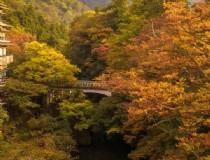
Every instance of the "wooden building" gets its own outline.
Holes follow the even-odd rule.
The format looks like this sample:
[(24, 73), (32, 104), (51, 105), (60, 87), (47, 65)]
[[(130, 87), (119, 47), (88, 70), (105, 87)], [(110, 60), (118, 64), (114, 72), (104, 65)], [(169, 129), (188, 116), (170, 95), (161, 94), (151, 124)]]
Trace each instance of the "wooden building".
[(6, 49), (8, 45), (11, 45), (10, 41), (6, 38), (6, 33), (11, 27), (11, 26), (4, 23), (1, 18), (2, 14), (6, 13), (4, 11), (8, 9), (5, 4), (0, 3), (0, 87), (5, 85), (5, 81), (7, 68), (7, 65), (13, 61), (13, 57), (14, 56), (10, 55), (8, 57)]

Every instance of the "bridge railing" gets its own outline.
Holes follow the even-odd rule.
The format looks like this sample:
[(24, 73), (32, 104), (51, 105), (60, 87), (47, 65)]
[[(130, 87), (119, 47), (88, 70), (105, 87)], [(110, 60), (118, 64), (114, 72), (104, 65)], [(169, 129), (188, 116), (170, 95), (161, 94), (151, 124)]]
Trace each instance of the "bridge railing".
[(105, 87), (102, 87), (105, 85), (102, 85), (106, 82), (99, 81), (95, 81), (81, 80), (77, 80), (76, 84), (74, 85), (59, 85), (54, 87), (67, 88), (76, 88), (74, 87), (78, 86), (82, 89), (96, 89), (105, 90)]
[(105, 89), (102, 87), (102, 83), (105, 83), (101, 81), (90, 81), (82, 80), (78, 80), (77, 83), (82, 89)]

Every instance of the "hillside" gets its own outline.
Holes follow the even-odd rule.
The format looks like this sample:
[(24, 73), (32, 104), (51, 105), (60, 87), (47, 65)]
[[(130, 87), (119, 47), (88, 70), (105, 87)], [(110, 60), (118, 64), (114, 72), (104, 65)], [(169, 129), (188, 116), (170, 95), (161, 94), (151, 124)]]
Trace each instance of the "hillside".
[(84, 5), (84, 4), (77, 0), (1, 0), (12, 10), (21, 10), (27, 6), (33, 6), (36, 11), (37, 13), (37, 11), (44, 16), (47, 20), (55, 22), (61, 22), (66, 24), (67, 23), (71, 22), (75, 17), (79, 15), (83, 12), (88, 9), (88, 7)]
[(98, 6), (103, 6), (108, 4), (112, 1), (110, 0), (79, 0), (82, 2), (90, 8), (93, 9)]
[(8, 23), (14, 27), (11, 29), (17, 33), (29, 33), (35, 36), (38, 41), (47, 43), (49, 45), (55, 47), (60, 50), (65, 43), (66, 43), (69, 27), (74, 18), (80, 15), (86, 10), (90, 9), (80, 1), (74, 0), (0, 0), (1, 1), (8, 6), (9, 10), (7, 14), (3, 18)]
[[(0, 61), (1, 65), (0, 74), (0, 160), (154, 160), (210, 160), (210, 37), (210, 0), (203, 3), (193, 3), (189, 0), (114, 0), (106, 7), (101, 7), (86, 11), (72, 21), (72, 18), (87, 8), (80, 0), (4, 0), (10, 9), (4, 14), (5, 6), (0, 3), (0, 16), (2, 21), (13, 26), (10, 31), (6, 32), (9, 27), (3, 23), (0, 24)], [(11, 58), (10, 54), (14, 56), (14, 63), (7, 65)], [(88, 4), (92, 9), (97, 1)], [(72, 7), (69, 17), (64, 18)]]

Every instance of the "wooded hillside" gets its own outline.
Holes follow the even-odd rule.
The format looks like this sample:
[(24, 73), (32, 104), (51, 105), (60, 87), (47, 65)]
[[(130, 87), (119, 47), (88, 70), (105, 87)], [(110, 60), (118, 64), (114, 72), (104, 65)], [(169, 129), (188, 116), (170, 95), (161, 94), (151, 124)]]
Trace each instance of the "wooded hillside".
[[(52, 5), (52, 10), (56, 8), (64, 14), (65, 9), (63, 2), (67, 5), (69, 1), (58, 1), (48, 0), (42, 1), (34, 0), (33, 5), (25, 4), (26, 0), (14, 1), (10, 0), (8, 4), (12, 7), (2, 18), (14, 27), (6, 35), (14, 45), (8, 46), (7, 51), (15, 56), (15, 62), (8, 66), (6, 86), (2, 87), (3, 99), (4, 103), (0, 107), (0, 160), (46, 159), (59, 160), (99, 160), (129, 160), (210, 160), (210, 154), (210, 17), (210, 0), (200, 3), (191, 3), (187, 0), (114, 0), (105, 8), (85, 11), (71, 22), (69, 27), (64, 20), (53, 21), (49, 12), (44, 9), (44, 5)], [(101, 151), (102, 146), (106, 148), (109, 154)], [(86, 148), (85, 156), (80, 157), (84, 148)], [(116, 158), (116, 151), (124, 158)], [(83, 87), (78, 80), (86, 81)], [(120, 146), (126, 146), (127, 150), (121, 150)], [(15, 5), (26, 6), (15, 9)], [(113, 144), (118, 144), (115, 151)], [(91, 156), (87, 156), (87, 151)]]
[(3, 0), (3, 1), (10, 9), (11, 10), (21, 10), (28, 6), (33, 6), (33, 7), (36, 11), (44, 16), (46, 20), (48, 20), (54, 23), (60, 23), (69, 24), (75, 17), (76, 16), (80, 15), (83, 12), (88, 9), (88, 7), (84, 5), (84, 4), (77, 0)]

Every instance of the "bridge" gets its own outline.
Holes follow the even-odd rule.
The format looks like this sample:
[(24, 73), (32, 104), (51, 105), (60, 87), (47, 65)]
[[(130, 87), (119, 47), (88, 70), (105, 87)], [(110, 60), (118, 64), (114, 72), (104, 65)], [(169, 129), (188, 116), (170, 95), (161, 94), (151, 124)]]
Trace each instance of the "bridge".
[(46, 96), (45, 102), (48, 107), (50, 103), (61, 100), (64, 98), (66, 98), (70, 95), (68, 94), (73, 92), (71, 91), (76, 88), (82, 89), (81, 90), (85, 93), (94, 93), (104, 95), (110, 97), (112, 94), (113, 93), (105, 89), (105, 87), (103, 87), (105, 83), (106, 82), (98, 81), (94, 81), (78, 80), (76, 84), (74, 85), (65, 85), (53, 86), (54, 90)]
[[(104, 95), (109, 97), (112, 96), (112, 92), (107, 90), (104, 86), (105, 86), (105, 82), (99, 81), (94, 81), (78, 80), (76, 84), (74, 85), (65, 85), (53, 86), (54, 90), (48, 94), (46, 95), (45, 100), (44, 100), (47, 106), (49, 106), (49, 104), (58, 100), (60, 100), (64, 98), (70, 94), (68, 93), (72, 93), (72, 90), (76, 88), (82, 89), (81, 90), (85, 93), (94, 93)], [(6, 84), (6, 83), (5, 79), (0, 79), (0, 87), (4, 87)], [(1, 100), (1, 99), (3, 96), (1, 92), (0, 93), (0, 104), (4, 104), (3, 103)]]
[(104, 89), (101, 84), (104, 82), (96, 81), (92, 81), (78, 80), (77, 82), (79, 86), (80, 86), (84, 93), (95, 93), (104, 95), (109, 96), (110, 96), (113, 94), (109, 91)]
[(57, 88), (72, 89), (78, 86), (84, 93), (95, 93), (104, 95), (109, 96), (113, 95), (112, 94), (110, 91), (106, 90), (103, 86), (104, 86), (103, 83), (105, 82), (99, 81), (92, 81), (82, 80), (78, 80), (75, 86), (74, 87), (71, 85), (63, 85), (57, 86)]

